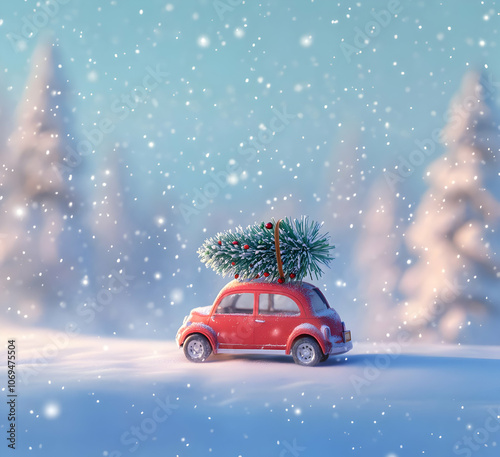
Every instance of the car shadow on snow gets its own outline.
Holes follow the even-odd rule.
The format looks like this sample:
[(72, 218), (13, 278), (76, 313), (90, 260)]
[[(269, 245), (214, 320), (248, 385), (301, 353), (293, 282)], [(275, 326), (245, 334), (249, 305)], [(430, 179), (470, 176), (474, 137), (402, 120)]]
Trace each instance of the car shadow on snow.
[(235, 360), (239, 360), (251, 362), (256, 362), (263, 363), (261, 362), (272, 363), (280, 363), (285, 364), (294, 363), (292, 356), (282, 355), (251, 354), (218, 354), (216, 355), (212, 355), (207, 359), (205, 363), (218, 363), (231, 361)]
[[(238, 360), (252, 363), (260, 363), (296, 365), (291, 355), (253, 354), (218, 354), (216, 355), (212, 355), (207, 359), (205, 363), (220, 363)], [(331, 356), (326, 362), (320, 362), (315, 368), (330, 366), (341, 364), (346, 362), (346, 356)]]

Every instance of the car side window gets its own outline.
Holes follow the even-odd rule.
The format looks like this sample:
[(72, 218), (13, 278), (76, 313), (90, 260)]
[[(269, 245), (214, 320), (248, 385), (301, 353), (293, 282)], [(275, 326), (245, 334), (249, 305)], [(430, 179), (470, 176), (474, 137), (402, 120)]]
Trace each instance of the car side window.
[(300, 310), (297, 304), (294, 300), (287, 296), (279, 294), (260, 294), (259, 299), (259, 314), (270, 315), (300, 315)]
[(216, 314), (253, 314), (254, 298), (254, 293), (242, 293), (240, 294), (234, 294), (228, 295), (221, 300), (216, 310)]
[(326, 299), (320, 291), (316, 288), (315, 288), (310, 292), (311, 304), (311, 305), (315, 313), (319, 313), (329, 308), (328, 301), (327, 303)]

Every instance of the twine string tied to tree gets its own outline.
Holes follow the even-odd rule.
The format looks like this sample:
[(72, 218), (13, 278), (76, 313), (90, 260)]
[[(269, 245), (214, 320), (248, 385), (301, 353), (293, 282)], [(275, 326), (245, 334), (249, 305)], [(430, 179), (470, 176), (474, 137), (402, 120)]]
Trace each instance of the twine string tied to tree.
[(280, 251), (279, 234), (279, 227), (281, 220), (280, 218), (276, 223), (275, 225), (274, 234), (275, 247), (277, 264), (280, 278), (284, 279), (283, 265), (282, 262)]

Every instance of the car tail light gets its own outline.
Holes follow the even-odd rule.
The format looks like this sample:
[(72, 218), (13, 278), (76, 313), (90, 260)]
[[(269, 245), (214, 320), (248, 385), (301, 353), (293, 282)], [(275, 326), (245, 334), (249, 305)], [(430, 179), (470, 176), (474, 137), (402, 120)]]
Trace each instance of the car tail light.
[(346, 323), (342, 322), (342, 328), (343, 342), (346, 343), (350, 341), (351, 341), (351, 332), (347, 330), (346, 332), (346, 329), (345, 324)]

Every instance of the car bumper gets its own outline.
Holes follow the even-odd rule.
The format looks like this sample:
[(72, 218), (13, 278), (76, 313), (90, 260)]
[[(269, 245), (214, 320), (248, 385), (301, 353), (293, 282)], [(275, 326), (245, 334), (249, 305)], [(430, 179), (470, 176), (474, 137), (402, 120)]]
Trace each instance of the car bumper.
[(348, 341), (350, 342), (342, 343), (333, 343), (331, 348), (329, 352), (330, 355), (337, 355), (345, 353), (351, 350), (353, 347), (352, 341)]

